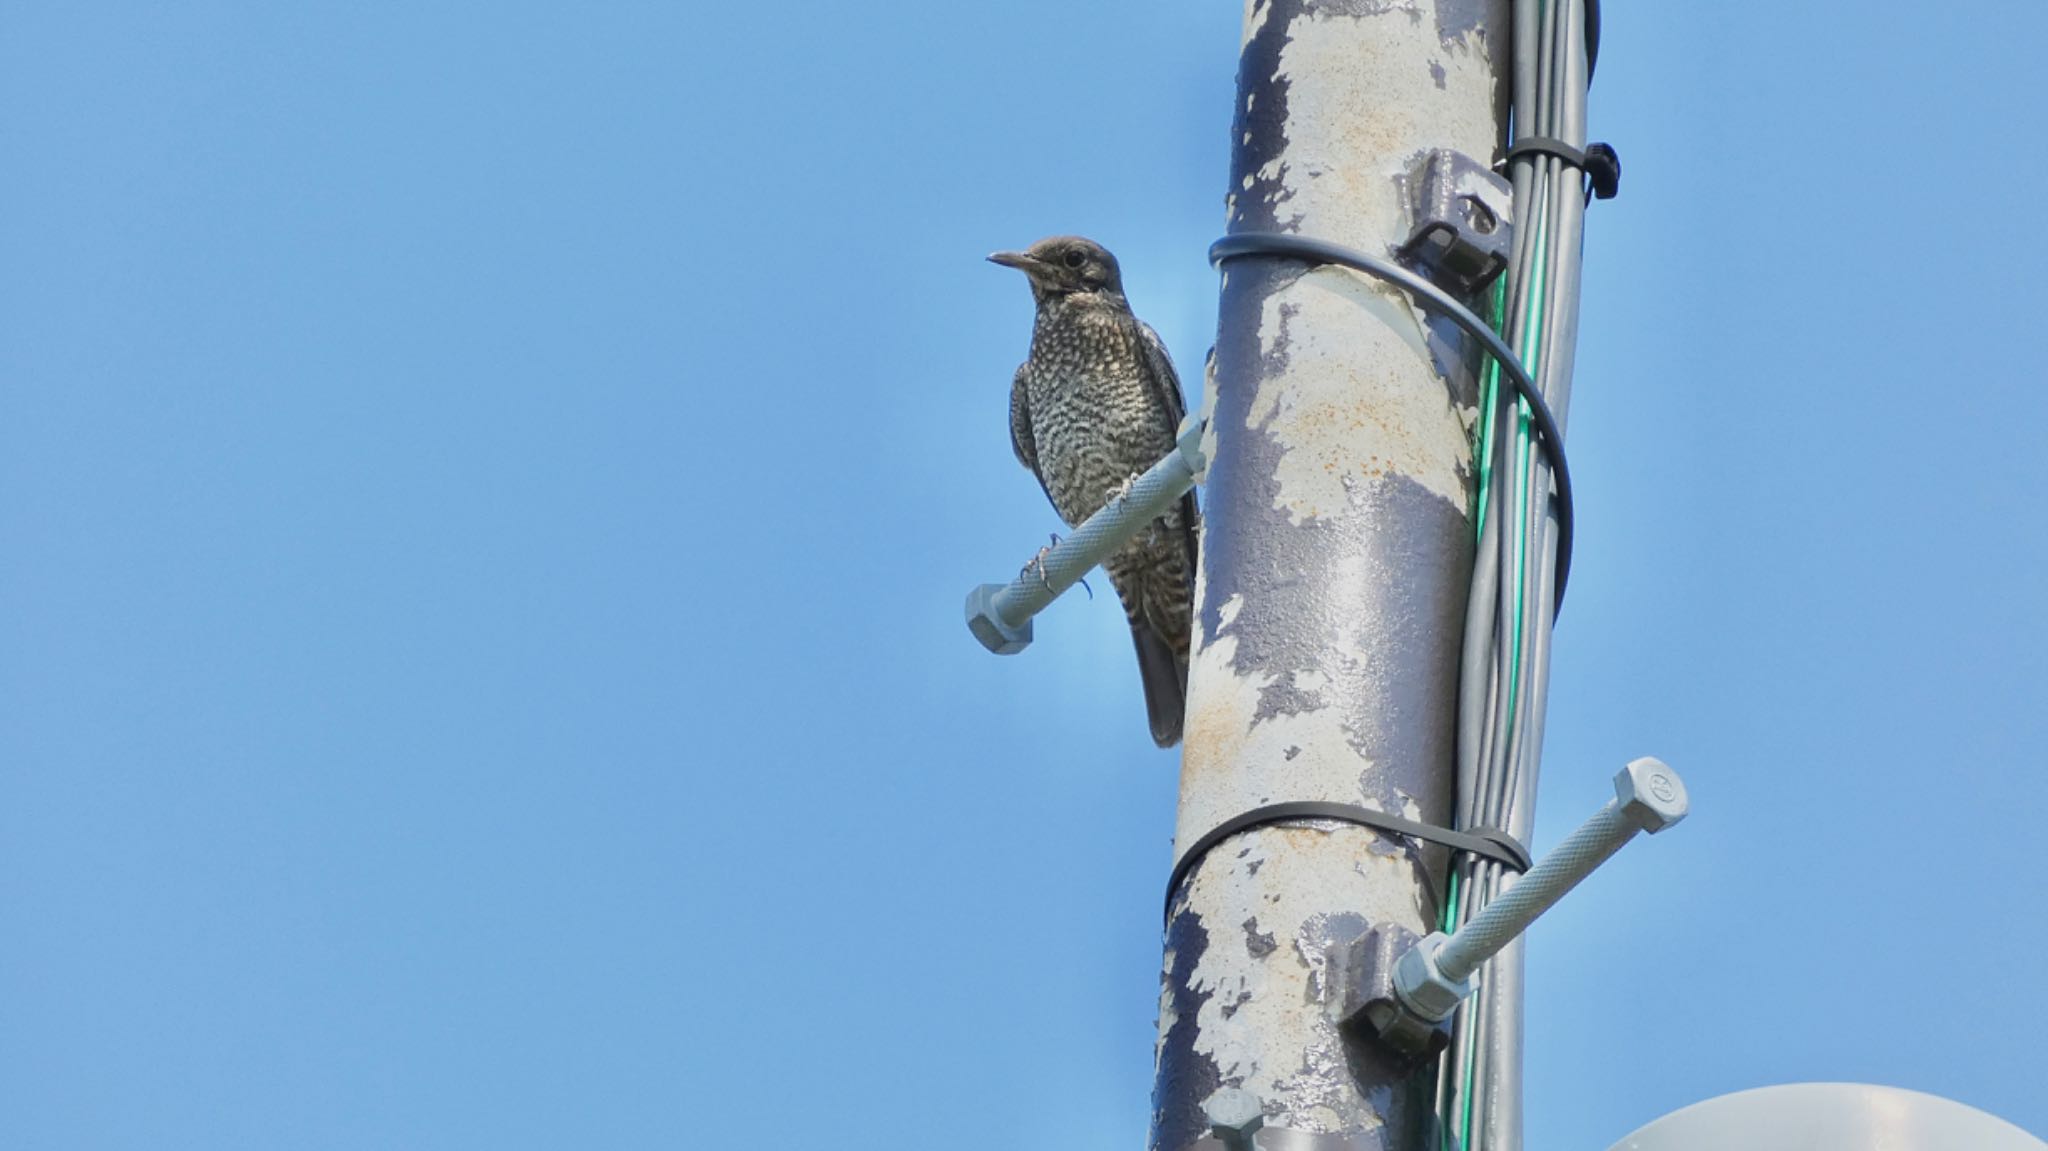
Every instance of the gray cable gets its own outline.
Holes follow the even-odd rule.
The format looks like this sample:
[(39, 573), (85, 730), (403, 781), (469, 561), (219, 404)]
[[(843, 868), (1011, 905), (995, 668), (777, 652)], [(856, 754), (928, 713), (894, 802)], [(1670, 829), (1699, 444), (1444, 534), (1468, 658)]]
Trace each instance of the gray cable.
[[(1532, 455), (1525, 474), (1517, 465), (1515, 404), (1500, 401), (1491, 414), (1495, 453), (1479, 539), (1461, 658), (1457, 757), (1459, 793), (1455, 811), (1461, 825), (1504, 827), (1526, 838), (1533, 816), (1547, 699), (1556, 553), (1566, 529), (1545, 505), (1547, 453)], [(1510, 346), (1540, 348), (1529, 369), (1557, 423), (1568, 411), (1578, 322), (1579, 278), (1585, 204), (1581, 169), (1539, 149), (1524, 149), (1509, 159), (1508, 168), (1518, 223), (1508, 274), (1503, 334)], [(1468, 1112), (1473, 1121), (1463, 1151), (1521, 1151), (1521, 945), (1517, 941), (1485, 966), (1477, 994), (1458, 1018), (1440, 1068), (1436, 1097), (1440, 1120), (1454, 1137)], [(1547, 137), (1581, 149), (1585, 138), (1585, 94), (1598, 39), (1598, 12), (1592, 0), (1524, 0), (1514, 5), (1514, 138)], [(1454, 928), (1513, 884), (1501, 870), (1482, 858), (1456, 857), (1454, 864), (1462, 895)], [(1545, 311), (1536, 330), (1525, 325), (1535, 284), (1544, 284)], [(1513, 614), (1517, 593), (1524, 604), (1519, 631)], [(1508, 710), (1511, 683), (1516, 706)], [(1517, 535), (1525, 552), (1514, 554)]]

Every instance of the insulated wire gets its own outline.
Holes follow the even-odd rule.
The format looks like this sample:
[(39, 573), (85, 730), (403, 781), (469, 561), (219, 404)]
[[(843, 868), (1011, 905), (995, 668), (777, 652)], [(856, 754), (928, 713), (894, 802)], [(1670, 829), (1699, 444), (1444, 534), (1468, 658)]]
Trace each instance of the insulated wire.
[[(1547, 694), (1557, 532), (1548, 462), (1533, 446), (1524, 407), (1496, 388), (1482, 389), (1475, 567), (1461, 662), (1457, 814), (1463, 826), (1498, 826), (1526, 840), (1531, 824)], [(1583, 173), (1550, 155), (1519, 156), (1510, 169), (1519, 226), (1505, 286), (1496, 285), (1492, 318), (1533, 371), (1546, 405), (1560, 412), (1568, 399), (1578, 322), (1579, 258), (1584, 233)], [(1516, 942), (1482, 970), (1476, 995), (1460, 1011), (1439, 1071), (1436, 1096), (1441, 1146), (1447, 1151), (1520, 1151), (1520, 945)], [(1589, 0), (1524, 0), (1514, 5), (1514, 136), (1549, 135), (1578, 145), (1585, 137), (1585, 93), (1598, 17)], [(1440, 927), (1453, 931), (1513, 881), (1497, 864), (1455, 856)]]

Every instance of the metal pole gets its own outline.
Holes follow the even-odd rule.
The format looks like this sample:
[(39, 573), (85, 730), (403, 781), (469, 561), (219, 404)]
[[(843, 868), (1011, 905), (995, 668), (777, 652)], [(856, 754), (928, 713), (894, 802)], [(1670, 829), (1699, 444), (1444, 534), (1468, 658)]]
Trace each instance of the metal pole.
[[(1457, 665), (1472, 557), (1470, 424), (1476, 417), (1476, 355), (1458, 330), (1423, 313), (1401, 290), (1347, 269), (1243, 256), (1226, 265), (1207, 415), (1209, 471), (1175, 861), (1206, 833), (1246, 810), (1299, 799), (1353, 804), (1442, 825), (1452, 819)], [(1431, 1120), (1431, 1076), (1331, 1021), (1332, 959), (1376, 923), (1427, 934), (1437, 920), (1445, 852), (1344, 822), (1299, 820), (1250, 828), (1207, 851), (1173, 895), (1166, 932), (1151, 1142), (1155, 1151), (1224, 1146), (1201, 1103), (1226, 1086), (1253, 1094), (1265, 1117), (1256, 1137), (1259, 1148), (1418, 1148)], [(1410, 167), (1432, 149), (1452, 149), (1487, 165), (1498, 154), (1507, 97), (1507, 0), (1423, 0), (1401, 5), (1303, 0), (1248, 0), (1232, 138), (1229, 231), (1290, 231), (1384, 254), (1408, 238)]]

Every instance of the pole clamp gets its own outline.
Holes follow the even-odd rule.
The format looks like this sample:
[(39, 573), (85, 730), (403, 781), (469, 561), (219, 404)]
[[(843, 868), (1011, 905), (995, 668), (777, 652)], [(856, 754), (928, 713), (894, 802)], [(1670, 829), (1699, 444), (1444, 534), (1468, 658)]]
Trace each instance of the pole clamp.
[(1430, 150), (1403, 179), (1412, 223), (1409, 237), (1398, 249), (1399, 255), (1453, 295), (1469, 299), (1507, 268), (1512, 253), (1514, 232), (1512, 186), (1482, 163), (1452, 149)]

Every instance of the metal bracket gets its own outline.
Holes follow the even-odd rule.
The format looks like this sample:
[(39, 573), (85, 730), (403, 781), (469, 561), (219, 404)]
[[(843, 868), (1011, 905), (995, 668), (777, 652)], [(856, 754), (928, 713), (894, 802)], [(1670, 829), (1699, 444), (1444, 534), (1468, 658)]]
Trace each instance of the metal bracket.
[(1435, 1056), (1449, 1043), (1450, 1027), (1449, 1019), (1428, 1020), (1404, 1009), (1396, 987), (1395, 971), (1400, 958), (1414, 948), (1420, 937), (1397, 923), (1376, 924), (1332, 956), (1335, 992), (1328, 1009), (1334, 1022), (1379, 1037), (1394, 1049), (1418, 1063)]
[(1398, 248), (1399, 255), (1447, 291), (1466, 298), (1478, 293), (1506, 268), (1513, 248), (1512, 184), (1486, 166), (1455, 150), (1437, 149), (1425, 153), (1403, 180), (1413, 223), (1408, 240)]

